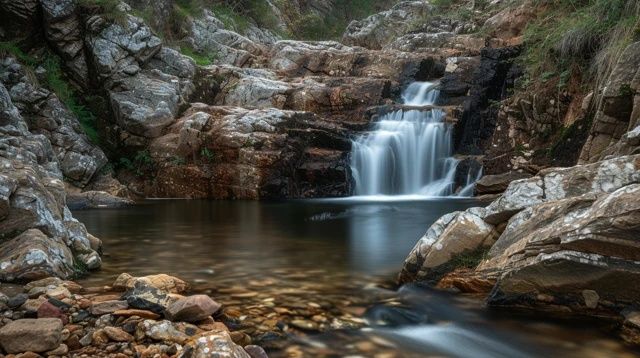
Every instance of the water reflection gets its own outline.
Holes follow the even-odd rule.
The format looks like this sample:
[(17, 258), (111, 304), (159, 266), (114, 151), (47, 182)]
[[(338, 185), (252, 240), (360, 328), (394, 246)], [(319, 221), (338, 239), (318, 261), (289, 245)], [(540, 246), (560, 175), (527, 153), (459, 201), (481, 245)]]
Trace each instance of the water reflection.
[[(74, 214), (94, 234), (103, 240), (105, 257), (102, 270), (91, 275), (83, 283), (87, 285), (109, 285), (122, 271), (137, 275), (167, 273), (180, 277), (195, 285), (193, 290), (213, 295), (226, 308), (242, 311), (252, 306), (251, 320), (263, 318), (279, 309), (310, 311), (308, 304), (314, 303), (313, 313), (277, 316), (279, 320), (289, 320), (295, 317), (307, 319), (319, 314), (325, 318), (331, 333), (320, 335), (287, 336), (287, 346), (301, 345), (302, 356), (373, 356), (378, 353), (386, 357), (415, 357), (434, 356), (473, 357), (574, 356), (578, 357), (627, 356), (633, 355), (618, 342), (602, 334), (594, 324), (570, 325), (527, 318), (497, 317), (482, 307), (482, 301), (412, 286), (404, 287), (397, 291), (383, 289), (373, 283), (398, 272), (404, 258), (430, 224), (443, 214), (479, 204), (471, 200), (449, 199), (375, 202), (345, 199), (282, 202), (164, 201), (148, 201), (142, 205), (124, 209), (83, 211)], [(363, 313), (371, 328), (363, 330), (343, 329), (356, 324)], [(288, 356), (288, 351), (274, 350), (272, 357)], [(261, 332), (262, 327), (255, 336), (270, 336), (273, 332)], [(264, 345), (270, 342), (258, 339), (257, 343)], [(247, 294), (240, 298), (232, 292)]]

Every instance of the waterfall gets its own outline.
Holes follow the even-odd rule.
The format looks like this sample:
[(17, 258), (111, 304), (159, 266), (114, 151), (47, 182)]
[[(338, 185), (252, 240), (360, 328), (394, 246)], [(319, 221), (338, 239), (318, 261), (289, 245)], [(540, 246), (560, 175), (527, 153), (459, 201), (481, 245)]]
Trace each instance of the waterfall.
[[(351, 160), (351, 168), (355, 185), (355, 194), (364, 196), (389, 195), (449, 196), (454, 194), (456, 169), (459, 161), (453, 157), (452, 126), (444, 121), (445, 113), (440, 109), (417, 109), (399, 110), (383, 115), (375, 125), (374, 130), (361, 135), (353, 141)], [(433, 82), (414, 82), (402, 94), (403, 103), (408, 106), (422, 107), (432, 105), (436, 102), (439, 92)], [(466, 190), (459, 194), (469, 195), (473, 193), (471, 179), (469, 177)]]

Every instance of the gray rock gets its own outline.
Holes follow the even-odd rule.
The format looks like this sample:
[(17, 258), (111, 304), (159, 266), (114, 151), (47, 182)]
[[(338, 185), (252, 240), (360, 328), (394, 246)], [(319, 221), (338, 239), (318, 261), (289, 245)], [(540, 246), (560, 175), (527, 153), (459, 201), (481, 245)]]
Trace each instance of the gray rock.
[(515, 180), (524, 179), (531, 177), (531, 175), (527, 173), (523, 172), (509, 172), (496, 175), (486, 175), (476, 182), (476, 186), (475, 191), (477, 195), (501, 193), (505, 191), (510, 183)]
[(219, 332), (206, 332), (196, 336), (188, 342), (178, 356), (180, 358), (205, 358), (210, 357), (213, 353), (216, 357), (225, 358), (252, 358), (244, 349), (233, 342), (228, 332), (224, 331)]
[(421, 1), (406, 1), (395, 5), (392, 9), (372, 15), (360, 21), (352, 21), (348, 26), (344, 33), (342, 41), (346, 44), (366, 47), (378, 49), (388, 42), (402, 34), (410, 31), (410, 26), (418, 20), (423, 18), (431, 12), (433, 8), (429, 3)]
[(213, 300), (208, 295), (192, 295), (194, 296), (185, 297), (178, 300), (167, 307), (165, 314), (170, 320), (175, 321), (195, 322), (200, 321), (212, 316), (216, 311), (220, 309), (221, 305)]
[(61, 333), (63, 326), (61, 320), (56, 318), (44, 318), (40, 319), (23, 319), (14, 321), (9, 323), (0, 329), (0, 344), (5, 351), (10, 354), (28, 352), (28, 351), (37, 353), (49, 351), (58, 347), (61, 342)]
[(488, 248), (494, 243), (498, 235), (493, 226), (485, 222), (471, 211), (455, 212), (444, 216), (435, 222), (418, 242), (406, 259), (399, 279), (402, 283), (406, 282), (430, 280), (436, 279), (444, 273), (455, 268), (450, 265), (451, 260), (457, 256), (473, 252), (483, 247)]
[(501, 304), (523, 296), (544, 293), (554, 295), (582, 295), (584, 289), (596, 291), (604, 299), (615, 301), (632, 301), (640, 298), (640, 291), (634, 283), (640, 276), (640, 269), (637, 264), (640, 257), (640, 251), (635, 242), (640, 225), (640, 184), (632, 184), (621, 188), (612, 193), (588, 194), (578, 197), (542, 203), (512, 218), (509, 225), (490, 254), (490, 259), (480, 264), (479, 271), (499, 273), (499, 279), (490, 301), (495, 304)]

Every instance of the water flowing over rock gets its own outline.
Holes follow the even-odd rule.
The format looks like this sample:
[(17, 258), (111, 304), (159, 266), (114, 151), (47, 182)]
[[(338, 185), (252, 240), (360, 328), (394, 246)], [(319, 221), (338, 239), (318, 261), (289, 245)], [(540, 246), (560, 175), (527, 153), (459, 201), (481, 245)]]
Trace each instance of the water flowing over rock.
[(355, 183), (355, 194), (360, 195), (382, 195), (415, 194), (429, 196), (445, 196), (453, 194), (455, 187), (455, 176), (459, 160), (453, 159), (452, 126), (445, 121), (445, 112), (438, 108), (429, 108), (436, 102), (438, 95), (435, 84), (427, 82), (419, 83), (410, 84), (403, 94), (404, 106), (417, 108), (415, 109), (400, 110), (381, 116), (372, 132), (364, 134), (354, 141), (351, 157), (351, 167)]

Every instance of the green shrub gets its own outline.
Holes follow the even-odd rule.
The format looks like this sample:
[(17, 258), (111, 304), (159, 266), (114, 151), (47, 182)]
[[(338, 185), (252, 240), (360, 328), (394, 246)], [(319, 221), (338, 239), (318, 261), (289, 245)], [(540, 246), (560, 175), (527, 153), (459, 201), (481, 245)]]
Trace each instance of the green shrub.
[(77, 118), (85, 133), (92, 142), (98, 144), (99, 138), (96, 123), (96, 117), (89, 109), (80, 103), (70, 84), (66, 81), (58, 59), (51, 55), (46, 57), (42, 64), (43, 67), (46, 71), (46, 87), (56, 94), (59, 99)]
[(534, 3), (546, 10), (527, 26), (524, 35), (526, 49), (523, 62), (530, 77), (535, 78), (553, 71), (566, 79), (570, 77), (566, 72), (576, 71), (588, 73), (582, 80), (589, 80), (602, 76), (607, 76), (620, 53), (633, 39), (635, 32), (640, 24), (640, 2), (633, 0), (539, 0)]
[(203, 53), (197, 52), (188, 46), (181, 46), (180, 51), (182, 54), (192, 58), (198, 66), (207, 66), (213, 64), (217, 58), (216, 54), (212, 53), (213, 52)]
[(127, 14), (119, 9), (120, 0), (78, 0), (79, 6), (98, 12), (105, 20), (125, 26), (127, 23)]

